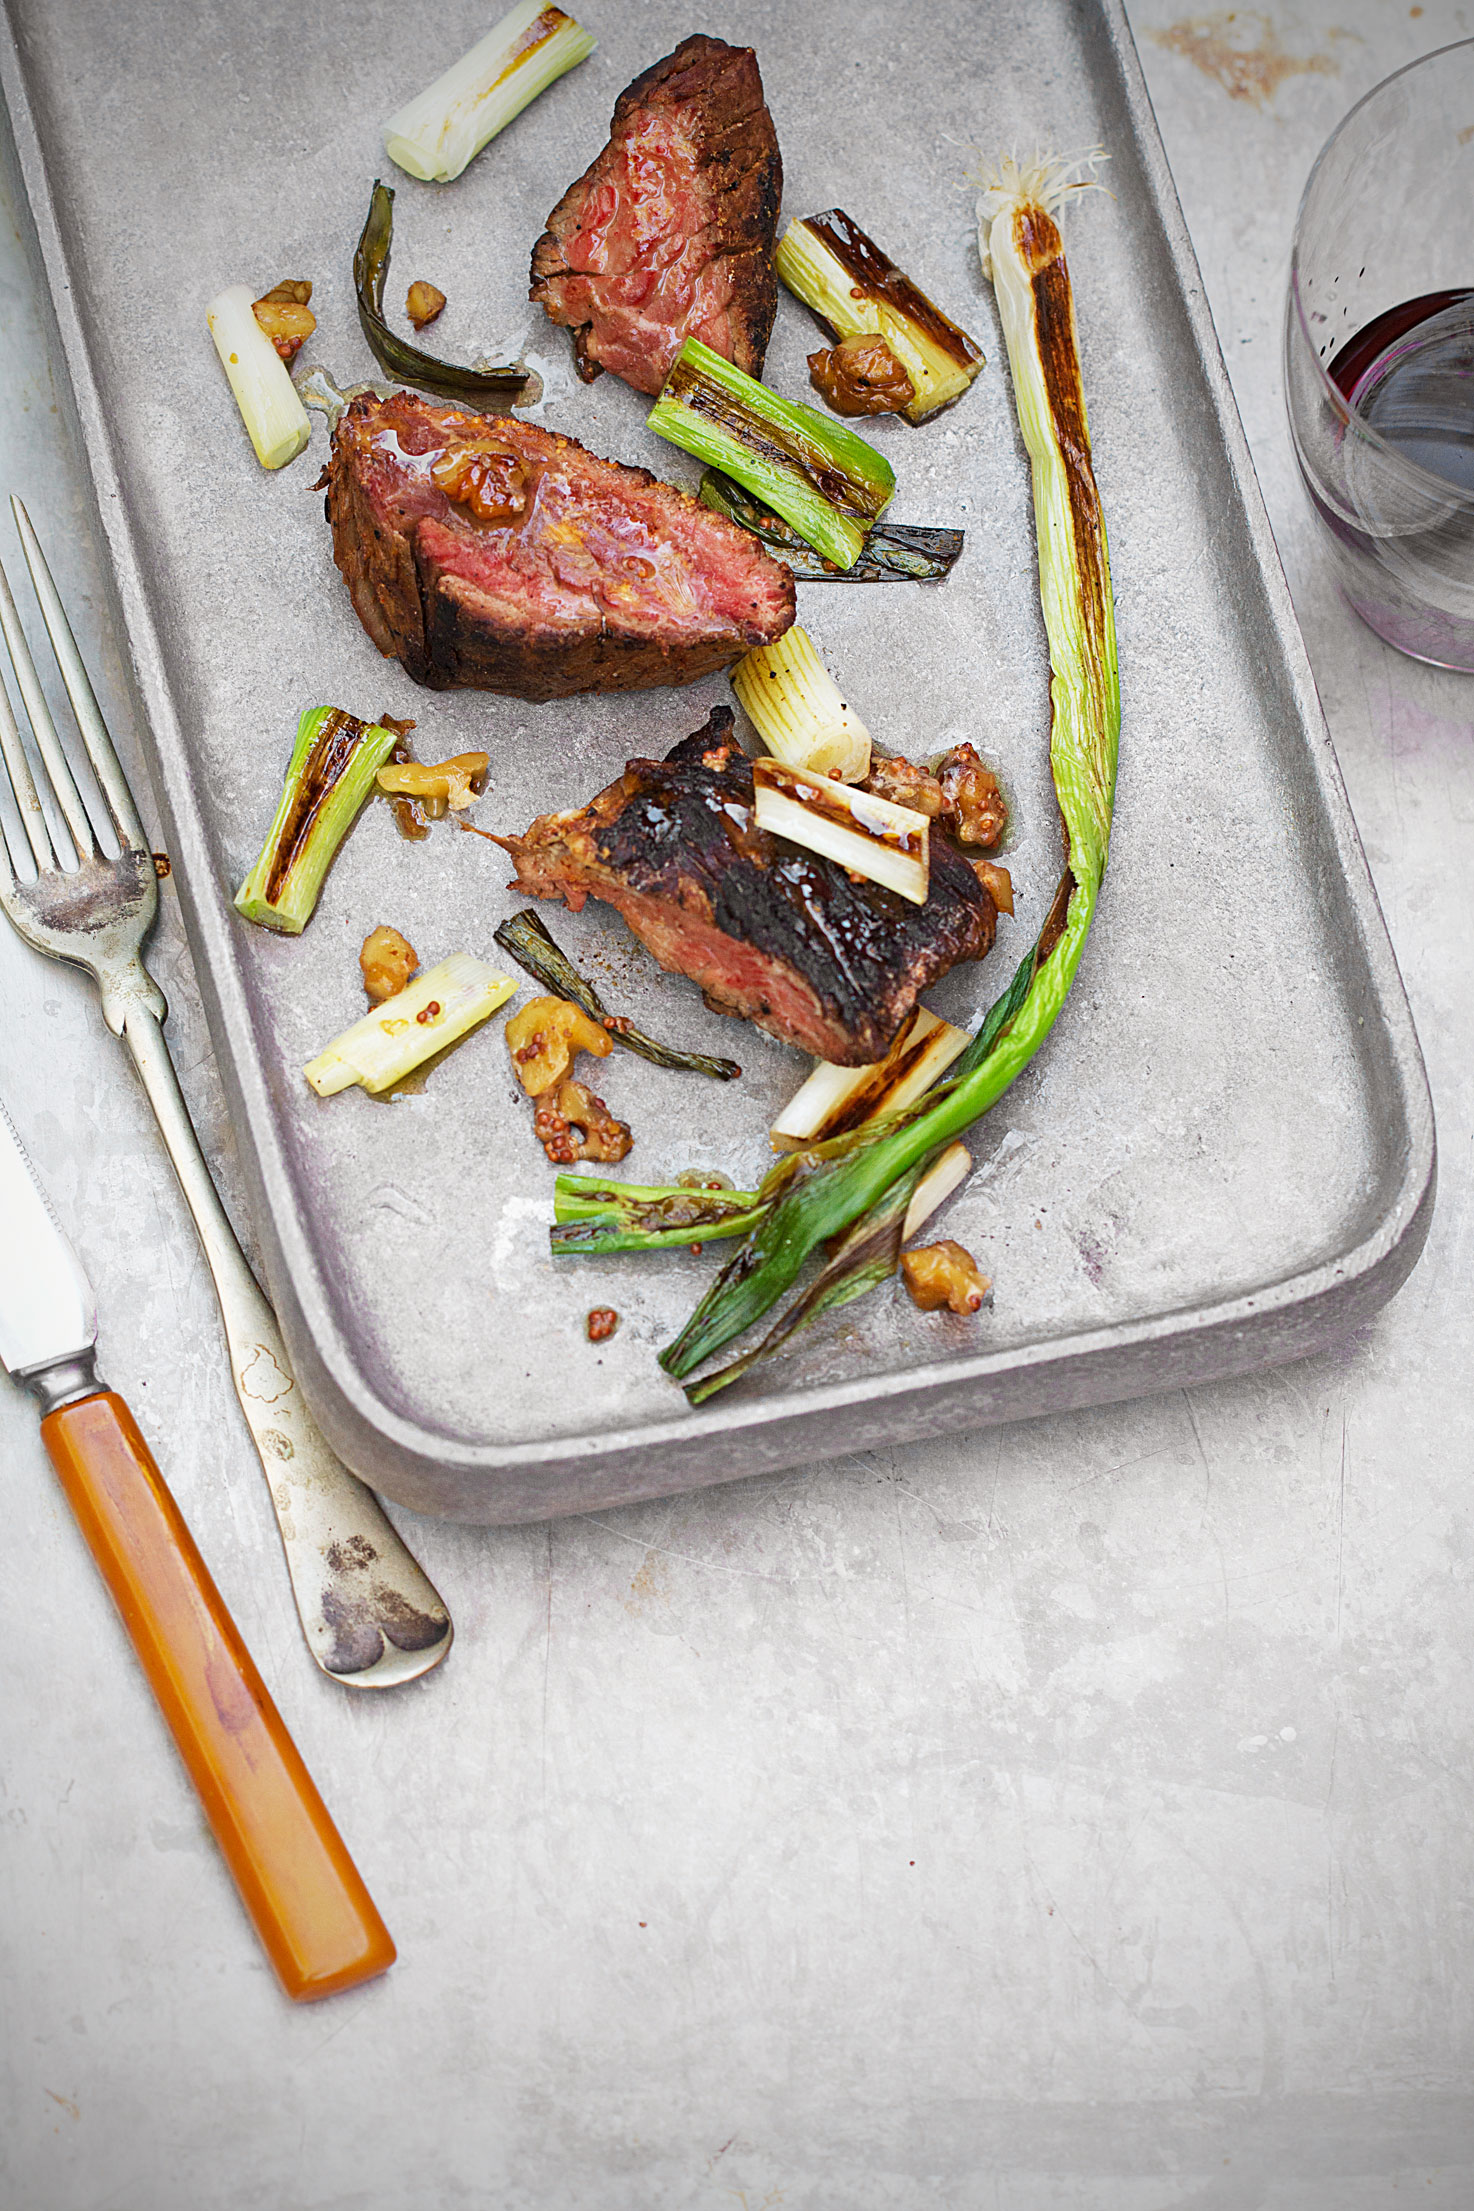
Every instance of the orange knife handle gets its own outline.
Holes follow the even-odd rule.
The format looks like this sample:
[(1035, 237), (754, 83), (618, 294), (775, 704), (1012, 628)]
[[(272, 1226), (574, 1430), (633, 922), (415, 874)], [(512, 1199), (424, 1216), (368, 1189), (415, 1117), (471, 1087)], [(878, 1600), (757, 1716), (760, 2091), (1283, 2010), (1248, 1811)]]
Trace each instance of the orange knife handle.
[(288, 1995), (298, 2002), (326, 1996), (384, 1972), (396, 1957), (393, 1942), (273, 1702), (124, 1400), (106, 1390), (53, 1411), (42, 1421), (42, 1436), (77, 1520), (114, 1599), (263, 1945)]

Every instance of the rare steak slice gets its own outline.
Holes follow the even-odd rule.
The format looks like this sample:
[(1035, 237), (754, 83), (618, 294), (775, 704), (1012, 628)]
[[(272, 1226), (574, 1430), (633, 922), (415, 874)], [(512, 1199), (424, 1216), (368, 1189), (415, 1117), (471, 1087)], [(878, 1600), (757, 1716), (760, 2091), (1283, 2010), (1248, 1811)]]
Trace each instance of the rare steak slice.
[(793, 578), (745, 532), (645, 471), (599, 458), (573, 440), (509, 416), (485, 417), (399, 391), (387, 400), (360, 394), (338, 420), (325, 480), (335, 556), (363, 625), (384, 653), (398, 657), (412, 678), (436, 690), (472, 686), (540, 702), (577, 693), (681, 685), (729, 665), (751, 647), (778, 637), (794, 619)]
[(634, 80), (618, 98), (608, 145), (556, 206), (533, 252), (531, 294), (557, 322), (572, 329), (579, 375), (590, 382), (606, 367), (639, 391), (657, 393), (684, 338), (692, 335), (754, 377), (760, 376), (776, 307), (774, 248), (782, 183), (781, 159), (754, 52), (697, 34)]
[(997, 918), (993, 899), (964, 857), (942, 839), (932, 839), (929, 896), (921, 907), (754, 824), (751, 763), (731, 739), (732, 710), (717, 707), (705, 726), (659, 761), (632, 759), (621, 777), (582, 808), (542, 816), (522, 835), (498, 839), (515, 861), (517, 890), (564, 901), (577, 912), (590, 894), (613, 905), (664, 968), (691, 977), (715, 1010), (748, 1018), (777, 1038), (840, 1065), (866, 1065), (883, 1058), (922, 991), (959, 961), (981, 958), (993, 944)]

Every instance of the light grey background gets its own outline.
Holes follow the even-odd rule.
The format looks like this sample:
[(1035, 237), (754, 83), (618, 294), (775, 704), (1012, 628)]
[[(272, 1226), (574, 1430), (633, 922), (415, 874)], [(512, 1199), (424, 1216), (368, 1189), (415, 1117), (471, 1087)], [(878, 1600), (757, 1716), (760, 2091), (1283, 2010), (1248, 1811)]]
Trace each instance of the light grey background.
[[(1373, 2211), (1402, 2201), (1453, 2211), (1473, 2198), (1467, 1564), (1470, 1050), (1464, 885), (1474, 853), (1474, 682), (1415, 668), (1364, 633), (1333, 596), (1293, 474), (1279, 392), (1278, 317), (1293, 205), (1316, 148), (1352, 99), (1405, 59), (1474, 30), (1465, 7), (1350, 6), (1187, 20), (1139, 5), (1132, 17), (1337, 745), (1420, 1026), (1440, 1120), (1442, 1193), (1426, 1257), (1398, 1301), (1337, 1354), (1236, 1385), (854, 1460), (598, 1518), (493, 1534), (399, 1517), (457, 1617), (448, 1667), (416, 1688), (357, 1699), (316, 1676), (301, 1647), (268, 1509), (218, 1353), (211, 1291), (152, 1127), (83, 984), (0, 935), (0, 1083), (97, 1282), (106, 1372), (130, 1399), (401, 1947), (389, 1980), (304, 2013), (279, 1998), (38, 1446), (29, 1402), (0, 1386), (9, 1521), (2, 1576), (0, 2205), (7, 2211), (386, 2211), (401, 2204), (585, 2211), (879, 2211), (941, 2204), (962, 2211)], [(79, 528), (58, 572), (123, 735), (121, 687), (27, 272), (10, 224), (0, 239), (0, 476)], [(158, 961), (183, 1079), (239, 1220), (229, 1141), (169, 893)]]

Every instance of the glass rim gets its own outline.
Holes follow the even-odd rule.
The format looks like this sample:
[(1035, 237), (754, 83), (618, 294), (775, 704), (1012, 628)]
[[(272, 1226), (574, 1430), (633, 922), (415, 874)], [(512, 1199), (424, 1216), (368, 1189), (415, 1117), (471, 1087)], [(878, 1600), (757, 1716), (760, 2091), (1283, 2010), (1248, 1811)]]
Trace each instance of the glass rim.
[(1355, 425), (1358, 433), (1395, 469), (1440, 488), (1444, 495), (1459, 489), (1414, 461), (1386, 441), (1360, 409), (1353, 404), (1328, 373), (1308, 323), (1299, 283), (1302, 226), (1308, 201), (1324, 165), (1339, 140), (1366, 107), (1403, 78), (1459, 51), (1474, 54), (1474, 36), (1454, 41), (1411, 60), (1367, 90), (1342, 117), (1323, 144), (1308, 175), (1297, 206), (1291, 244), (1288, 292), (1298, 330), (1304, 341), (1324, 395), (1347, 426)]

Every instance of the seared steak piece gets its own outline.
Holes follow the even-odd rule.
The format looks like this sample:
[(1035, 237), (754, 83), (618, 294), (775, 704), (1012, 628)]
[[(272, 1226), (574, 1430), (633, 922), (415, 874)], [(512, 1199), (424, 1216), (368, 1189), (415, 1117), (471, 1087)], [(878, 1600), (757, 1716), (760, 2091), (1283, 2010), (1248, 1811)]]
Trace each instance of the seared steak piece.
[(883, 1058), (921, 992), (960, 960), (981, 958), (994, 943), (995, 903), (966, 860), (941, 838), (932, 841), (929, 898), (919, 906), (805, 849), (754, 827), (752, 765), (731, 739), (732, 710), (718, 707), (703, 728), (675, 747), (663, 762), (632, 759), (621, 777), (582, 808), (539, 817), (524, 835), (499, 839), (515, 861), (517, 889), (564, 901), (577, 912), (590, 894), (612, 904), (664, 968), (693, 978), (714, 1010), (749, 1018), (769, 1033), (833, 1063), (864, 1066)]
[(635, 79), (618, 98), (606, 148), (554, 209), (532, 255), (531, 297), (573, 332), (578, 373), (589, 382), (607, 367), (639, 391), (657, 393), (685, 336), (695, 337), (754, 377), (760, 376), (777, 303), (773, 258), (782, 182), (781, 158), (754, 53), (698, 34)]
[(579, 693), (687, 684), (783, 633), (795, 618), (793, 578), (752, 536), (648, 473), (597, 457), (575, 441), (509, 416), (486, 417), (399, 392), (387, 400), (360, 394), (337, 423), (325, 481), (335, 557), (365, 628), (384, 654), (397, 656), (413, 679), (433, 689), (477, 687), (539, 702)]

